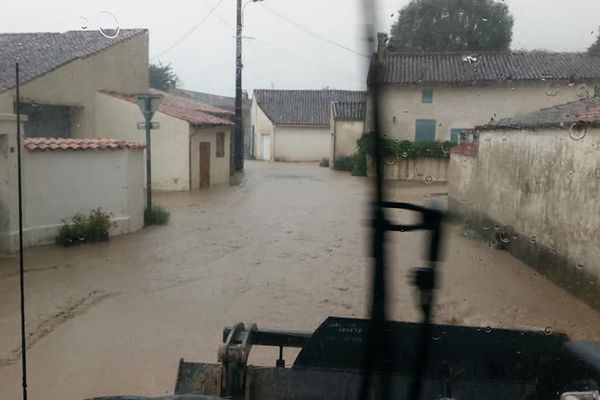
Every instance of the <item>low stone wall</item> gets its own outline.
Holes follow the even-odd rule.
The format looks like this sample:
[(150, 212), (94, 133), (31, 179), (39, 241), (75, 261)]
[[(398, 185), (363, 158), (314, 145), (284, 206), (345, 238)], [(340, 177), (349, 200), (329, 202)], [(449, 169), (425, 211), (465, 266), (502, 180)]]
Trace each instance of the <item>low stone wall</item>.
[[(448, 166), (449, 160), (437, 158), (420, 158), (416, 159), (399, 160), (393, 165), (384, 164), (384, 180), (428, 181), (428, 183), (435, 182), (448, 182)], [(373, 162), (369, 156), (368, 163), (368, 176), (373, 176)]]
[[(31, 150), (24, 147), (22, 151), (24, 242), (25, 247), (53, 243), (63, 220), (68, 220), (77, 213), (87, 214), (93, 209), (101, 208), (110, 215), (117, 226), (109, 233), (113, 235), (128, 233), (140, 229), (143, 225), (144, 195), (144, 173), (143, 150), (138, 148), (79, 150)], [(12, 252), (18, 250), (18, 218), (16, 178), (17, 174), (16, 151), (9, 152), (3, 164), (11, 167), (3, 172), (9, 178), (0, 183), (12, 196), (0, 198), (2, 213), (0, 239), (0, 252)], [(10, 137), (10, 146), (15, 148), (15, 137)]]
[(600, 240), (600, 203), (597, 199), (600, 188), (600, 129), (590, 129), (585, 137), (577, 140), (570, 139), (568, 130), (556, 129), (540, 129), (536, 131), (523, 131), (513, 130), (486, 132), (476, 152), (452, 153), (449, 166), (449, 211), (474, 230), (484, 235), (494, 245), (503, 248), (572, 293), (600, 310)]

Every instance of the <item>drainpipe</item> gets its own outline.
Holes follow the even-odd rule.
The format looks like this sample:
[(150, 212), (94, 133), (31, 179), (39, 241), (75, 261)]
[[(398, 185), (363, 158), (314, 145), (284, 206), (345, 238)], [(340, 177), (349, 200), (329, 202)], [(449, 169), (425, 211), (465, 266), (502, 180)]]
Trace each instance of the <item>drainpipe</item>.
[(334, 165), (336, 157), (336, 124), (337, 126), (335, 119), (333, 119), (333, 144), (332, 159), (330, 165), (332, 170), (335, 170)]

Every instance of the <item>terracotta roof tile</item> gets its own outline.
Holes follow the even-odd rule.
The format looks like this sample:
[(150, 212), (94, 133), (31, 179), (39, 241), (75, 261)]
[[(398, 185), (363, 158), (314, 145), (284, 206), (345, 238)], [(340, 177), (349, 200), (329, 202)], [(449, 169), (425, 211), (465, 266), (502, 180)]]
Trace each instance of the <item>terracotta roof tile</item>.
[(462, 143), (458, 145), (451, 148), (450, 152), (454, 154), (459, 154), (471, 156), (477, 156), (479, 147), (478, 142), (468, 142), (466, 143)]
[[(157, 111), (188, 122), (192, 125), (201, 126), (229, 126), (234, 125), (233, 122), (215, 115), (218, 109), (207, 104), (198, 102), (194, 100), (167, 93), (154, 89), (150, 89), (150, 93), (161, 94), (164, 98)], [(130, 102), (134, 102), (133, 96), (125, 94), (105, 91), (101, 92)]]
[(111, 150), (134, 149), (144, 149), (145, 145), (135, 142), (109, 138), (52, 138), (37, 137), (33, 138), (24, 138), (24, 147), (30, 151), (59, 150), (57, 151), (86, 150)]

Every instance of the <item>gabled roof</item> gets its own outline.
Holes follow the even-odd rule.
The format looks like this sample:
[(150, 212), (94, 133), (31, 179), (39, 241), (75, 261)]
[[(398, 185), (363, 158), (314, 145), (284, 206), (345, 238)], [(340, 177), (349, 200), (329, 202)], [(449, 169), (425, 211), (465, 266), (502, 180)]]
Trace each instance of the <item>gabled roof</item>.
[(30, 138), (25, 137), (24, 140), (24, 147), (30, 151), (75, 150), (112, 150), (135, 149), (144, 149), (145, 145), (135, 142), (109, 138), (46, 138), (42, 137)]
[(88, 57), (115, 45), (128, 40), (147, 31), (146, 29), (120, 29), (117, 36), (112, 39), (106, 37), (98, 31), (70, 31), (62, 33), (49, 32), (45, 33), (0, 33), (0, 93), (15, 87), (15, 63), (20, 62), (20, 83), (25, 83), (46, 74), (63, 65), (78, 59)]
[(572, 81), (600, 79), (600, 56), (586, 53), (507, 52), (496, 53), (387, 53), (378, 68), (373, 60), (368, 77), (369, 84), (398, 84), (402, 85), (419, 84), (474, 84), (496, 82), (518, 82), (548, 80), (567, 80)]
[[(196, 101), (208, 104), (218, 108), (226, 110), (232, 113), (235, 113), (235, 98), (231, 97), (218, 95), (202, 92), (185, 89), (175, 89), (169, 92), (178, 96), (190, 98)], [(250, 109), (251, 105), (251, 101), (247, 98), (247, 93), (244, 93), (243, 97), (242, 97), (244, 109)]]
[(335, 102), (332, 104), (333, 110), (333, 117), (335, 120), (358, 121), (362, 121), (365, 119), (366, 105), (365, 101), (361, 101), (359, 102)]
[[(177, 96), (154, 89), (150, 89), (151, 93), (159, 94), (163, 95), (163, 100), (160, 105), (158, 111), (178, 119), (184, 120), (192, 125), (199, 126), (229, 126), (234, 124), (231, 121), (214, 115), (206, 111), (208, 106), (203, 103), (198, 103), (190, 99)], [(131, 102), (135, 102), (133, 96), (126, 94), (103, 91), (103, 93)]]
[(499, 129), (519, 129), (530, 128), (553, 127), (569, 129), (575, 124), (583, 124), (600, 127), (600, 97), (595, 96), (589, 99), (584, 99), (546, 108), (530, 113), (499, 120), (477, 128), (482, 130)]
[(254, 96), (258, 104), (272, 122), (277, 125), (327, 126), (329, 126), (330, 120), (330, 108), (332, 102), (349, 102), (364, 101), (366, 97), (366, 92), (360, 91), (330, 90), (254, 90)]

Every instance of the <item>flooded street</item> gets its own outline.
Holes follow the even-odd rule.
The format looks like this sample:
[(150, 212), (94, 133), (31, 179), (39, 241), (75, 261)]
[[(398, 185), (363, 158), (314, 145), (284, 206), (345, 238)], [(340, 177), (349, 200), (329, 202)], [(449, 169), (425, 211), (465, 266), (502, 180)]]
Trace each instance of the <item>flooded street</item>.
[[(154, 201), (171, 211), (171, 223), (166, 226), (148, 228), (134, 234), (113, 238), (107, 243), (70, 248), (46, 246), (26, 250), (26, 278), (29, 388), (32, 399), (65, 400), (112, 394), (158, 395), (173, 392), (179, 358), (215, 363), (223, 327), (240, 321), (257, 323), (259, 327), (312, 331), (329, 315), (366, 317), (369, 262), (368, 253), (369, 230), (367, 216), (370, 186), (368, 180), (308, 164), (247, 162), (247, 179), (241, 187), (222, 187), (198, 193), (161, 193)], [(505, 252), (493, 249), (485, 242), (464, 237), (461, 227), (450, 225), (447, 230), (441, 288), (434, 321), (444, 323), (562, 331), (577, 339), (600, 339), (600, 315)], [(0, 258), (0, 399), (17, 399), (20, 392), (18, 292), (18, 260), (16, 256)], [(414, 293), (407, 280), (408, 270), (422, 263), (423, 235), (399, 233), (390, 235), (389, 257), (392, 276), (392, 314), (395, 319), (418, 320)], [(396, 184), (390, 193), (394, 199), (421, 203), (433, 199), (444, 202), (445, 185)], [(275, 350), (256, 349), (253, 362), (275, 365)], [(408, 215), (397, 214), (393, 218), (407, 220)]]

